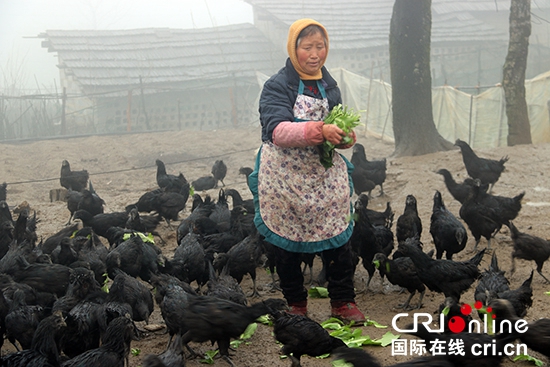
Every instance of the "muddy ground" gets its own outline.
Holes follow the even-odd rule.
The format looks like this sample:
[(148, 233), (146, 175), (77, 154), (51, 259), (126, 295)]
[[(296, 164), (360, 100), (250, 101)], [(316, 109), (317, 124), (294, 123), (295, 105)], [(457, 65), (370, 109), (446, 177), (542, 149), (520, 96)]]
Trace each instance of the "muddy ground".
[[(248, 129), (209, 131), (190, 131), (102, 136), (0, 144), (0, 156), (4, 162), (0, 167), (0, 181), (8, 183), (8, 202), (12, 208), (26, 201), (37, 214), (39, 238), (46, 238), (62, 228), (70, 217), (65, 202), (59, 201), (50, 202), (49, 190), (60, 188), (59, 175), (62, 160), (68, 159), (73, 170), (88, 169), (95, 190), (106, 202), (106, 212), (120, 211), (147, 191), (155, 188), (156, 158), (164, 161), (169, 173), (183, 173), (189, 181), (208, 174), (215, 159), (223, 159), (229, 168), (225, 184), (240, 191), (244, 198), (250, 197), (244, 177), (237, 172), (241, 166), (253, 166), (254, 154), (260, 143), (260, 130), (256, 126)], [(359, 134), (359, 142), (365, 145), (368, 159), (387, 157), (388, 165), (384, 196), (378, 196), (378, 188), (374, 190), (369, 208), (382, 211), (389, 200), (397, 218), (403, 211), (406, 196), (411, 193), (417, 198), (419, 212), (423, 225), (422, 240), (427, 251), (434, 247), (429, 231), (430, 218), (435, 190), (441, 191), (447, 207), (457, 216), (460, 205), (448, 192), (441, 176), (434, 172), (441, 168), (448, 168), (460, 182), (467, 176), (459, 149), (416, 157), (392, 158), (393, 144)], [(550, 238), (550, 183), (547, 176), (550, 171), (550, 144), (543, 144), (475, 150), (482, 156), (498, 159), (507, 154), (510, 158), (504, 172), (494, 188), (493, 194), (512, 196), (524, 191), (523, 207), (515, 223), (519, 230), (545, 238)], [(365, 291), (366, 273), (360, 264), (356, 272), (357, 303), (365, 315), (388, 328), (362, 327), (363, 335), (379, 338), (388, 331), (399, 334), (391, 328), (392, 317), (400, 311), (393, 307), (408, 296), (375, 275), (369, 289)], [(290, 366), (290, 360), (280, 358), (279, 345), (275, 343), (270, 327), (261, 324), (248, 343), (239, 345), (232, 359), (237, 366)], [(508, 229), (504, 228), (496, 236), (492, 246), (498, 256), (500, 267), (506, 271), (512, 288), (518, 287), (535, 267), (534, 263), (519, 260), (514, 275), (509, 274), (511, 245)], [(139, 366), (143, 357), (149, 353), (160, 353), (167, 344), (168, 336), (161, 330), (149, 334), (140, 341), (133, 342), (132, 347), (141, 349), (139, 356), (130, 356), (130, 366)], [(539, 275), (535, 274), (533, 281), (533, 305), (525, 318), (531, 320), (549, 316), (548, 296), (544, 292), (550, 288)], [(330, 315), (329, 299), (309, 299), (309, 316), (320, 323)], [(411, 357), (391, 357), (391, 347), (369, 346), (364, 348), (378, 357), (383, 365), (389, 365)], [(169, 244), (161, 249), (170, 258), (176, 245), (175, 230), (170, 230), (164, 222), (158, 229)], [(443, 299), (443, 295), (427, 291), (421, 312), (434, 313)], [(266, 271), (259, 270), (259, 286), (262, 297), (281, 297), (281, 293), (269, 293), (267, 286), (271, 278)], [(331, 360), (302, 357), (302, 366), (331, 366)], [(455, 261), (471, 258), (474, 241), (470, 234), (466, 251), (455, 256)], [(214, 349), (209, 343), (194, 345), (197, 350), (204, 352)], [(473, 288), (461, 297), (464, 302), (473, 303)], [(163, 324), (157, 307), (150, 323)], [(241, 286), (248, 294), (251, 290), (251, 281), (246, 277)], [(490, 255), (486, 255), (480, 267), (484, 269), (489, 266)], [(514, 363), (505, 358), (504, 365), (527, 365), (527, 361)], [(200, 194), (217, 197), (217, 188)], [(198, 360), (188, 360), (186, 366), (202, 365)], [(190, 201), (185, 210), (180, 213), (181, 219), (189, 214)], [(2, 355), (14, 349), (5, 342)], [(314, 276), (319, 270), (319, 261), (315, 261)], [(215, 365), (227, 365), (223, 360), (216, 360)], [(343, 152), (349, 159), (352, 149)], [(535, 353), (529, 352), (546, 362), (545, 358)], [(544, 269), (545, 274), (550, 277), (550, 269)], [(480, 248), (487, 244), (483, 239)]]

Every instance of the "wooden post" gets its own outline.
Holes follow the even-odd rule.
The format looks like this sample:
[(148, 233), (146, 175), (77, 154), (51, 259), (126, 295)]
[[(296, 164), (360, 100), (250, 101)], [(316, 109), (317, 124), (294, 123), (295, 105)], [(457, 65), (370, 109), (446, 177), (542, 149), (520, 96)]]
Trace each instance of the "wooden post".
[(129, 90), (128, 93), (127, 113), (127, 132), (130, 132), (131, 130), (131, 116), (132, 94), (132, 90)]
[(62, 102), (61, 121), (61, 135), (65, 135), (66, 133), (66, 102), (67, 96), (66, 91), (66, 87), (63, 87)]
[(142, 79), (141, 74), (139, 77), (140, 83), (141, 101), (142, 108), (145, 118), (145, 122), (147, 130), (151, 130), (149, 123), (148, 115), (146, 109), (144, 95)]

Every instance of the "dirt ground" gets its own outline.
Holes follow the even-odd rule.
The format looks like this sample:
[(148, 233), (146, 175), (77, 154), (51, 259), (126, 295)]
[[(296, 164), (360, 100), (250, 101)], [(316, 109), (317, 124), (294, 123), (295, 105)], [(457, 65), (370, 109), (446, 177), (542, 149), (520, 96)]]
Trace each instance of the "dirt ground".
[[(245, 129), (210, 131), (190, 131), (100, 136), (5, 144), (0, 144), (0, 156), (4, 162), (0, 167), (0, 182), (8, 182), (8, 204), (13, 208), (26, 201), (37, 214), (39, 238), (46, 238), (62, 228), (70, 217), (65, 202), (59, 201), (50, 202), (49, 190), (60, 188), (59, 175), (62, 160), (68, 159), (73, 170), (88, 169), (95, 190), (106, 202), (106, 212), (120, 211), (147, 191), (156, 188), (155, 173), (155, 159), (163, 159), (170, 174), (182, 172), (189, 181), (210, 173), (210, 167), (216, 159), (223, 159), (229, 168), (225, 184), (240, 191), (244, 198), (251, 197), (243, 176), (238, 174), (239, 167), (253, 165), (255, 151), (260, 143), (260, 131), (257, 126)], [(460, 205), (448, 192), (441, 176), (434, 172), (441, 168), (447, 168), (461, 182), (466, 174), (459, 149), (417, 157), (392, 158), (393, 144), (381, 141), (373, 137), (359, 136), (359, 142), (365, 145), (368, 159), (388, 157), (387, 179), (384, 186), (386, 196), (378, 197), (378, 187), (368, 207), (382, 211), (389, 200), (395, 213), (395, 220), (403, 211), (406, 195), (413, 194), (417, 199), (419, 212), (423, 225), (422, 240), (427, 251), (434, 247), (429, 228), (434, 192), (439, 189), (448, 208), (457, 216)], [(475, 150), (483, 157), (498, 158), (506, 155), (510, 157), (504, 172), (494, 188), (493, 194), (513, 196), (525, 190), (522, 210), (515, 222), (518, 230), (550, 239), (550, 185), (547, 176), (550, 171), (550, 144)], [(391, 328), (392, 316), (401, 311), (393, 308), (407, 297), (406, 292), (401, 294), (392, 286), (375, 274), (369, 290), (365, 291), (366, 273), (360, 264), (356, 273), (357, 302), (368, 318), (388, 327), (381, 330), (372, 326), (362, 327), (363, 335), (379, 338), (388, 331), (399, 334)], [(280, 358), (279, 345), (275, 343), (270, 326), (260, 325), (248, 343), (239, 345), (232, 358), (236, 366), (290, 366), (290, 360)], [(140, 366), (142, 357), (150, 353), (160, 353), (167, 345), (168, 336), (161, 330), (149, 334), (140, 341), (133, 342), (132, 347), (142, 350), (138, 356), (130, 355), (130, 366)], [(532, 320), (549, 316), (548, 296), (544, 292), (550, 288), (536, 272), (533, 281), (534, 302), (525, 319)], [(511, 241), (507, 227), (494, 238), (493, 249), (497, 252), (500, 268), (510, 270)], [(309, 316), (320, 323), (330, 317), (329, 299), (309, 299)], [(516, 272), (512, 275), (507, 272), (512, 288), (518, 287), (529, 275), (535, 263), (518, 260)], [(378, 357), (383, 365), (389, 365), (412, 357), (391, 357), (391, 347), (363, 347)], [(427, 290), (421, 311), (433, 313), (444, 299), (442, 295)], [(171, 230), (163, 223), (158, 229), (169, 244), (162, 249), (170, 259), (176, 244), (175, 230)], [(271, 277), (260, 269), (258, 283), (262, 297), (281, 297), (281, 293), (271, 293), (266, 290)], [(331, 366), (331, 359), (317, 359), (306, 356), (302, 358), (302, 366)], [(473, 240), (470, 233), (466, 250), (455, 256), (455, 260), (463, 260), (472, 256)], [(463, 302), (474, 303), (473, 287), (461, 297)], [(163, 324), (157, 306), (150, 323)], [(214, 349), (208, 342), (193, 347), (202, 352)], [(242, 284), (244, 291), (250, 293), (252, 284), (246, 276)], [(491, 255), (486, 254), (480, 267), (483, 271), (488, 267)], [(527, 365), (528, 361), (513, 363), (505, 359), (504, 365)], [(186, 366), (200, 366), (199, 360), (188, 360)], [(182, 219), (189, 214), (190, 201), (187, 208), (179, 214)], [(12, 351), (10, 343), (5, 343), (2, 354)], [(200, 193), (217, 197), (217, 189)], [(531, 351), (530, 354), (547, 362), (544, 357)], [(215, 365), (226, 365), (226, 361), (216, 360)], [(317, 260), (314, 270), (316, 275), (320, 267)], [(343, 152), (349, 159), (352, 149)], [(550, 277), (550, 269), (543, 270)], [(487, 243), (482, 240), (480, 249)]]

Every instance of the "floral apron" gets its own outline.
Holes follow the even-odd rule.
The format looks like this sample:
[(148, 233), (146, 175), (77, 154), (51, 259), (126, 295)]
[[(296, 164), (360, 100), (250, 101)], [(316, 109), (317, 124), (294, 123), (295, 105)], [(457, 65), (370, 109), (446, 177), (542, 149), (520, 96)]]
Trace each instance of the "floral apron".
[[(279, 147), (270, 142), (264, 142), (258, 152), (254, 171), (249, 177), (249, 186), (253, 194), (256, 209), (254, 221), (259, 232), (271, 243), (288, 251), (312, 253), (339, 247), (346, 243), (351, 236), (353, 225), (349, 217), (351, 207), (350, 200), (353, 190), (350, 176), (354, 166), (338, 153), (333, 156), (333, 166), (326, 170), (321, 163), (317, 146), (286, 148)], [(321, 120), (327, 116), (329, 107), (324, 88), (320, 82), (316, 82), (323, 99), (303, 95), (304, 86), (301, 80), (294, 108), (295, 122)]]

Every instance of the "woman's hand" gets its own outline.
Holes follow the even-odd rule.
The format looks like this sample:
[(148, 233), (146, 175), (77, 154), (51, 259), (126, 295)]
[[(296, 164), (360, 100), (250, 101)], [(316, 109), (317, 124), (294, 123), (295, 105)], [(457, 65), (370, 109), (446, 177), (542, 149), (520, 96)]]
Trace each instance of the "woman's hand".
[(322, 134), (325, 140), (331, 143), (336, 146), (337, 145), (342, 143), (342, 138), (345, 134), (344, 131), (337, 126), (333, 124), (324, 124), (322, 128)]
[(346, 135), (351, 139), (345, 139), (349, 142), (345, 143), (343, 141), (343, 143), (337, 146), (336, 147), (336, 148), (341, 149), (347, 149), (352, 147), (356, 142), (356, 135), (354, 131), (352, 129), (351, 132)]

